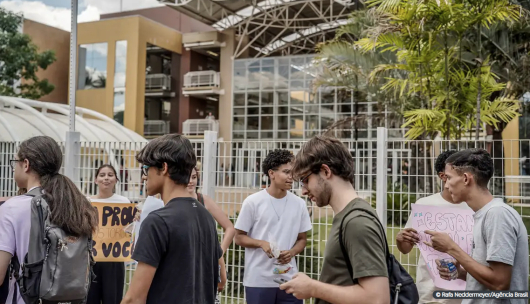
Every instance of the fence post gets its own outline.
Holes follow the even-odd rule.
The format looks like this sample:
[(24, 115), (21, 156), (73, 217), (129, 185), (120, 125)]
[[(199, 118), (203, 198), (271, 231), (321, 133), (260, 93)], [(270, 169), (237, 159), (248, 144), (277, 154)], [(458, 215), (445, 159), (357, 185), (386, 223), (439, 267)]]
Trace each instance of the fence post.
[(205, 131), (204, 138), (203, 150), (203, 154), (202, 187), (202, 193), (211, 197), (215, 200), (215, 191), (216, 171), (217, 143), (217, 132), (213, 131)]
[(80, 140), (80, 132), (75, 132), (69, 131), (66, 133), (65, 150), (64, 175), (71, 179), (79, 188), (80, 186), (79, 170), (80, 160), (80, 147), (81, 149)]
[(388, 133), (388, 129), (381, 127), (377, 127), (377, 156), (376, 179), (376, 210), (379, 218), (386, 232), (387, 222), (387, 180), (388, 160), (387, 145)]

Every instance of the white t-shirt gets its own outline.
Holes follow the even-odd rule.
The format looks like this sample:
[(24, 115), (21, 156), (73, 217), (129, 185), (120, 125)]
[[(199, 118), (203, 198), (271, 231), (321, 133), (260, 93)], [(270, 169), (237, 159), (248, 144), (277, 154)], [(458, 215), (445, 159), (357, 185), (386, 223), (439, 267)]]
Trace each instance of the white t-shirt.
[(135, 244), (137, 243), (140, 231), (141, 224), (142, 224), (145, 219), (151, 212), (159, 209), (164, 207), (164, 202), (161, 200), (153, 196), (148, 196), (144, 202), (143, 205), (139, 220), (135, 225)]
[[(236, 229), (247, 232), (248, 236), (254, 239), (261, 240), (270, 241), (269, 234), (273, 237), (281, 250), (291, 250), (297, 239), (299, 233), (306, 232), (312, 229), (312, 225), (306, 205), (305, 201), (288, 191), (286, 198), (278, 199), (272, 197), (266, 190), (262, 190), (247, 197), (244, 202), (235, 225)], [(245, 248), (245, 263), (243, 284), (247, 287), (278, 287), (278, 284), (272, 280), (279, 277), (290, 280), (298, 271), (295, 258), (292, 259), (290, 263), (293, 267), (288, 273), (279, 275), (273, 273), (274, 267), (274, 263), (278, 261), (274, 258), (270, 259), (261, 248)]]
[(111, 197), (104, 199), (89, 198), (90, 201), (92, 202), (97, 201), (95, 202), (110, 203), (125, 203), (130, 204), (131, 202), (129, 199), (123, 196), (115, 194), (114, 193)]
[[(426, 264), (420, 253), (418, 256), (418, 263), (416, 269), (416, 283), (420, 297), (419, 302), (420, 304), (429, 303), (458, 304), (463, 301), (459, 299), (435, 299), (432, 293), (436, 290), (444, 290), (441, 288), (435, 287), (433, 280), (432, 280)], [(433, 195), (419, 199), (415, 204), (444, 207), (449, 207), (465, 209), (470, 209), (470, 207), (464, 202), (460, 204), (454, 204), (447, 201), (442, 197), (441, 192)], [(411, 220), (409, 215), (409, 219), (406, 224), (405, 228), (412, 228)]]

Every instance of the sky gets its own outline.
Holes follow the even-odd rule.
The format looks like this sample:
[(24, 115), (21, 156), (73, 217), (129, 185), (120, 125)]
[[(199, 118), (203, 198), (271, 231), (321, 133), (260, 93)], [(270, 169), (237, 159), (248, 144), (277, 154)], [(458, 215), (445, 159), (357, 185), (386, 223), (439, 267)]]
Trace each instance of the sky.
[[(52, 26), (65, 30), (70, 31), (70, 14), (71, 0), (0, 0), (0, 6), (12, 11), (23, 14), (25, 18), (29, 19)], [(99, 20), (100, 14), (119, 12), (121, 7), (123, 11), (152, 7), (161, 6), (157, 0), (121, 0), (121, 5), (119, 0), (78, 0), (78, 22), (85, 22)]]

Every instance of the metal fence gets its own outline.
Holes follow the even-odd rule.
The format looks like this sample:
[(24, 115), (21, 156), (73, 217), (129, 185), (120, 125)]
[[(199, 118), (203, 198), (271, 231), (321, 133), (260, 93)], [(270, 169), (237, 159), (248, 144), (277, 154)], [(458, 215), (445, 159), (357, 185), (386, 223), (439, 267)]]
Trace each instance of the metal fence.
[[(530, 173), (523, 156), (530, 155), (530, 141), (515, 140), (485, 141), (449, 141), (445, 140), (423, 141), (411, 141), (388, 139), (386, 128), (379, 128), (376, 140), (347, 140), (343, 142), (351, 152), (355, 167), (354, 185), (360, 196), (371, 203), (386, 226), (387, 236), (392, 252), (414, 278), (420, 252), (416, 248), (406, 256), (397, 251), (395, 237), (405, 224), (410, 212), (410, 205), (420, 198), (439, 192), (442, 187), (434, 169), (435, 158), (442, 152), (449, 149), (458, 150), (474, 147), (487, 149), (493, 157), (496, 172), (489, 186), (494, 196), (501, 197), (520, 213), (526, 226), (530, 228)], [(261, 170), (261, 164), (267, 154), (274, 149), (287, 149), (296, 154), (305, 142), (217, 142), (216, 132), (206, 132), (204, 140), (192, 141), (197, 156), (200, 173), (199, 185), (202, 192), (211, 196), (234, 223), (245, 198), (268, 185)], [(76, 182), (86, 195), (95, 195), (94, 178), (95, 170), (101, 163), (111, 163), (118, 169), (120, 182), (116, 193), (129, 197), (132, 202), (139, 202), (145, 199), (140, 173), (140, 165), (136, 162), (135, 155), (146, 144), (140, 143), (82, 143), (78, 161)], [(314, 228), (308, 233), (308, 242), (304, 251), (296, 257), (299, 270), (316, 279), (322, 266), (324, 250), (333, 218), (333, 212), (330, 207), (318, 208), (307, 200), (307, 206)], [(232, 243), (225, 257), (228, 274), (228, 282), (221, 296), (222, 303), (244, 303), (243, 271), (244, 267), (244, 249)], [(0, 196), (14, 195), (16, 191), (9, 162), (17, 151), (17, 143), (0, 143)], [(135, 262), (127, 263), (126, 289), (135, 270)], [(299, 185), (295, 182), (292, 192), (302, 194)], [(218, 229), (220, 237), (224, 235), (222, 229)]]

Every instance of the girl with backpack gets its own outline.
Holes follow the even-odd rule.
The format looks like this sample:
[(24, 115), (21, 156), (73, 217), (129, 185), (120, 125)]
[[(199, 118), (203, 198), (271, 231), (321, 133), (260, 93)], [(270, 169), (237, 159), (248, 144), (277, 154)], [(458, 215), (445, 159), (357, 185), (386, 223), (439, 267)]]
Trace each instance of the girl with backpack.
[[(120, 304), (122, 300), (125, 281), (125, 266), (124, 262), (97, 262), (93, 269), (96, 276), (95, 282), (92, 282), (89, 292), (86, 304)], [(131, 203), (129, 199), (123, 196), (115, 194), (116, 185), (119, 181), (116, 170), (112, 165), (104, 164), (97, 169), (94, 182), (98, 189), (98, 194), (89, 198), (92, 202), (112, 203)]]
[[(63, 157), (60, 147), (55, 140), (47, 136), (35, 136), (21, 143), (17, 155), (9, 161), (14, 173), (14, 178), (19, 188), (24, 188), (33, 193), (39, 193), (47, 203), (49, 214), (47, 218), (55, 225), (74, 237), (90, 238), (97, 228), (97, 213), (88, 200), (70, 179), (60, 173)], [(18, 262), (22, 265), (29, 248), (31, 224), (32, 196), (26, 194), (11, 198), (2, 205), (0, 215), (0, 274), (6, 273), (13, 256), (17, 257)], [(24, 301), (14, 281), (4, 282), (4, 276), (0, 275), (0, 287), (4, 283), (9, 283), (9, 292), (6, 303), (24, 304)], [(71, 278), (82, 282), (86, 274), (79, 273), (83, 278)], [(13, 300), (14, 294), (18, 296)]]

